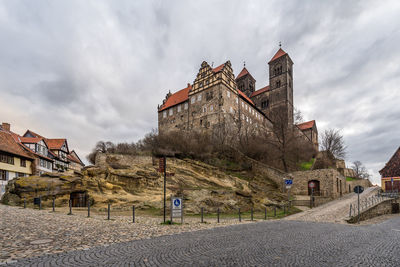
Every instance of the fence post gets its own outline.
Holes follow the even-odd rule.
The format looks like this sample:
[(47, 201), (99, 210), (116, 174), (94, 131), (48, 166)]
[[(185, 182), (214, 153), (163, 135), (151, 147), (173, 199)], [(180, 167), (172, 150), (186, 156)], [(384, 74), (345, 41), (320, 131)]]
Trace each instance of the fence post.
[(55, 212), (55, 197), (53, 197), (52, 207), (52, 211)]
[(220, 220), (220, 210), (218, 207), (217, 212), (217, 221), (219, 224)]
[(204, 222), (203, 216), (205, 215), (203, 215), (204, 209), (202, 206), (201, 211), (201, 223), (205, 223)]
[(69, 203), (69, 211), (68, 215), (72, 215), (72, 201), (70, 198)]
[(135, 223), (135, 207), (133, 204), (132, 209), (132, 222)]
[(24, 197), (24, 210), (26, 207), (26, 197)]
[(351, 217), (352, 211), (352, 204), (350, 204), (350, 208), (349, 217)]
[(274, 206), (274, 217), (276, 217), (276, 206)]
[(110, 220), (110, 203), (108, 203), (108, 209), (107, 220)]
[(253, 221), (253, 206), (251, 209), (251, 221)]
[(42, 209), (41, 196), (39, 196), (39, 210), (41, 210)]
[(264, 215), (264, 220), (267, 220), (267, 209), (265, 206)]
[(241, 222), (241, 212), (239, 207), (238, 210), (239, 222)]

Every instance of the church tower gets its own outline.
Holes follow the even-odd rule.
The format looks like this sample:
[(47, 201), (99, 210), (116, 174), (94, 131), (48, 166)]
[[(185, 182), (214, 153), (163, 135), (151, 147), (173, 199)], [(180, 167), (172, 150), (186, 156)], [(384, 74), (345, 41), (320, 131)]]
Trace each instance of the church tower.
[(293, 125), (293, 71), (293, 63), (291, 59), (287, 53), (280, 48), (269, 62), (269, 77), (270, 105), (270, 112), (282, 112), (282, 108), (285, 113), (284, 115), (287, 119), (288, 125)]
[(235, 80), (239, 90), (240, 90), (248, 97), (252, 96), (251, 95), (255, 90), (255, 83), (256, 81), (248, 71), (245, 66), (244, 66), (242, 70), (239, 74)]

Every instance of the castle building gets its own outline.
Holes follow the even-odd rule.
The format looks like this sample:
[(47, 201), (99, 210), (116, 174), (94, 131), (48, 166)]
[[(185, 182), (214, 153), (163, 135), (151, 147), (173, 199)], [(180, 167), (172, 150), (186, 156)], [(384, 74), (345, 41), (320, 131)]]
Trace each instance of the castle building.
[[(237, 76), (234, 75), (230, 61), (213, 68), (205, 60), (201, 65), (200, 69), (193, 83), (173, 94), (169, 93), (158, 108), (158, 128), (160, 133), (172, 130), (213, 130), (227, 124), (229, 125), (233, 123), (240, 124), (240, 127), (249, 127), (260, 130), (272, 129), (273, 125), (271, 118), (272, 114), (280, 112), (287, 125), (293, 125), (294, 121), (293, 116), (294, 109), (293, 102), (293, 62), (290, 57), (283, 49), (279, 49), (268, 63), (269, 69), (269, 85), (265, 85), (256, 91), (256, 81), (245, 66)], [(296, 127), (304, 137), (314, 144), (314, 146), (318, 151), (318, 134), (315, 121), (310, 121), (301, 127)]]

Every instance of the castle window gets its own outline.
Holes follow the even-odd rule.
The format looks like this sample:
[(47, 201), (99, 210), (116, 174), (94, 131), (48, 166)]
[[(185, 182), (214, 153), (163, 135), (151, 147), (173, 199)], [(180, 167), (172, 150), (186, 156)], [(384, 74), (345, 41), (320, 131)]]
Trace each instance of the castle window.
[(203, 124), (202, 118), (200, 121), (200, 126), (204, 125)]
[(192, 104), (195, 103), (195, 99), (194, 95), (191, 99), (191, 102)]
[(227, 91), (227, 97), (230, 98), (230, 91)]
[(242, 108), (244, 108), (244, 102), (242, 100), (241, 105), (242, 103)]
[(203, 112), (206, 113), (207, 111), (207, 107), (203, 107)]
[(277, 81), (276, 83), (276, 87), (279, 88), (281, 85), (281, 81)]
[(173, 115), (173, 108), (170, 108), (169, 110), (169, 114), (170, 116)]
[(206, 80), (206, 85), (209, 85), (209, 80)]
[(202, 87), (203, 86), (203, 82), (200, 82), (199, 85), (199, 87)]
[(210, 106), (210, 111), (213, 111), (213, 105)]
[(264, 100), (266, 101), (262, 101), (261, 104), (261, 108), (267, 108), (269, 104), (269, 100)]
[(181, 105), (178, 105), (177, 112), (180, 112), (181, 110)]
[(197, 97), (197, 101), (201, 101), (202, 99), (202, 95), (200, 93)]
[(237, 97), (236, 100), (237, 105), (239, 100)]
[(248, 105), (245, 105), (245, 109), (248, 110)]
[(185, 103), (184, 105), (184, 109), (187, 110), (188, 108), (188, 103)]

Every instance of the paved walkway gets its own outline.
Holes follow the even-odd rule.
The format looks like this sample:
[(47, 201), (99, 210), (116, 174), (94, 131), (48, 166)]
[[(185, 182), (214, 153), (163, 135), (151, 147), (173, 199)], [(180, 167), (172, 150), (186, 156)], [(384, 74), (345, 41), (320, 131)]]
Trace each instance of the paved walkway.
[(101, 246), (87, 250), (81, 250), (18, 261), (12, 266), (180, 266), (400, 266), (400, 216), (380, 224), (360, 227), (338, 224), (290, 221), (273, 221), (216, 228), (209, 230), (199, 231), (116, 244), (109, 246)]
[[(341, 198), (329, 202), (315, 208), (310, 209), (303, 212), (286, 217), (285, 220), (309, 221), (320, 222), (325, 222), (342, 223), (347, 224), (345, 218), (349, 216), (349, 208), (350, 204), (357, 203), (357, 194), (353, 193), (345, 195)], [(378, 187), (368, 187), (360, 196), (360, 201), (374, 195), (376, 195), (379, 189)]]

